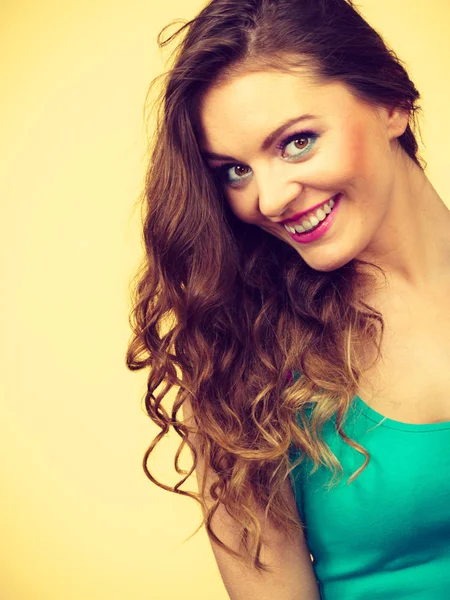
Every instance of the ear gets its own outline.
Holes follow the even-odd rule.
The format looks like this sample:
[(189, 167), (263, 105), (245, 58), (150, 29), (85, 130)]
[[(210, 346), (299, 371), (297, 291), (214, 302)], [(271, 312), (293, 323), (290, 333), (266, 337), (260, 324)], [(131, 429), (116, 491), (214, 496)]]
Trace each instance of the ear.
[(390, 139), (398, 138), (400, 136), (404, 133), (407, 127), (409, 120), (409, 111), (403, 108), (397, 107), (393, 107), (387, 110), (387, 132)]

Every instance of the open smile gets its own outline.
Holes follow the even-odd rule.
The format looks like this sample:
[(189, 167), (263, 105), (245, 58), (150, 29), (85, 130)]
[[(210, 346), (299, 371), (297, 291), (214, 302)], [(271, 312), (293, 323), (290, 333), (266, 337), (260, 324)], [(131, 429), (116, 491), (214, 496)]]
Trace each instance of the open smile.
[(313, 210), (302, 216), (299, 219), (281, 223), (281, 225), (289, 234), (294, 241), (302, 243), (308, 243), (317, 240), (325, 234), (331, 226), (334, 220), (342, 195), (340, 192), (332, 198)]

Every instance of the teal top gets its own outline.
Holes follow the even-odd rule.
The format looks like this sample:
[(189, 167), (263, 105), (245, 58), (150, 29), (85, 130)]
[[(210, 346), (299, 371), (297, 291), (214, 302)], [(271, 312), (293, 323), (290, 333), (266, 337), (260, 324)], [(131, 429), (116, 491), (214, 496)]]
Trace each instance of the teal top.
[[(291, 479), (300, 516), (305, 526), (306, 541), (313, 558), (313, 565), (323, 600), (449, 600), (450, 594), (450, 421), (430, 424), (407, 424), (383, 417), (356, 396), (352, 403), (344, 430), (348, 436), (361, 444), (370, 454), (370, 462), (361, 474), (349, 485), (346, 480), (364, 461), (364, 456), (346, 444), (336, 432), (334, 419), (326, 424), (323, 431), (325, 439), (343, 467), (344, 473), (339, 485), (327, 491), (325, 484), (330, 480), (330, 471), (324, 466), (310, 476), (311, 461), (307, 458), (291, 472)], [(291, 446), (290, 454), (291, 462), (299, 456), (300, 449)]]

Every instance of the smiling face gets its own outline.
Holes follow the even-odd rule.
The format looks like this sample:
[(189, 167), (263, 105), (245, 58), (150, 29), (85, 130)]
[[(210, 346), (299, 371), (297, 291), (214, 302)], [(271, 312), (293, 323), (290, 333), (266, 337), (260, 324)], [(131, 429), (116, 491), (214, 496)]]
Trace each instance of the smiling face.
[(312, 268), (327, 272), (345, 264), (375, 243), (378, 235), (388, 225), (396, 171), (395, 156), (400, 149), (396, 139), (407, 128), (407, 114), (371, 106), (357, 99), (343, 83), (318, 83), (305, 75), (271, 71), (244, 73), (209, 89), (202, 99), (200, 107), (201, 145), (203, 153), (211, 169), (218, 170), (231, 209), (239, 219), (258, 226), (294, 247)]

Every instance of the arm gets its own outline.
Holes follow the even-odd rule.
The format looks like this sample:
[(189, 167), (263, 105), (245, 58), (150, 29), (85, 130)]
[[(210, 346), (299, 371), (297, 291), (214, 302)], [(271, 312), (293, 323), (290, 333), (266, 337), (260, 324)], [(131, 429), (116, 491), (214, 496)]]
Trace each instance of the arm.
[[(320, 595), (312, 566), (310, 554), (303, 535), (299, 534), (294, 538), (287, 536), (284, 532), (271, 528), (265, 530), (265, 542), (260, 559), (271, 568), (272, 573), (260, 573), (255, 569), (242, 564), (211, 540), (212, 548), (225, 586), (231, 600), (302, 600), (320, 600)], [(220, 506), (213, 519), (213, 529), (220, 539), (234, 550), (238, 551), (238, 532), (236, 524), (224, 508)], [(290, 483), (286, 482), (283, 492), (294, 515), (298, 520), (298, 514), (295, 499)], [(183, 405), (183, 413), (186, 424), (193, 426), (194, 422), (190, 406)], [(203, 466), (199, 456), (196, 472), (199, 482), (203, 474)], [(196, 439), (190, 438), (194, 446)]]

